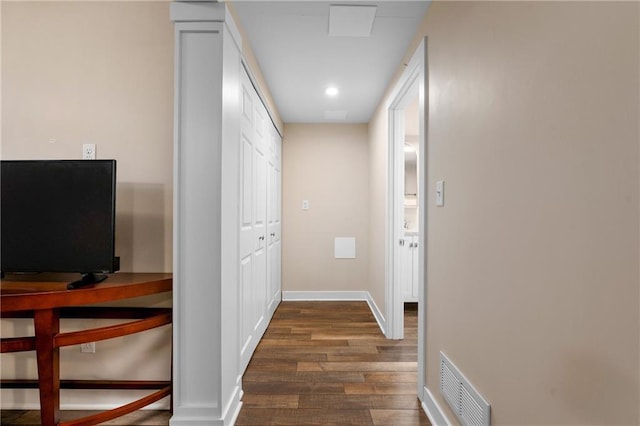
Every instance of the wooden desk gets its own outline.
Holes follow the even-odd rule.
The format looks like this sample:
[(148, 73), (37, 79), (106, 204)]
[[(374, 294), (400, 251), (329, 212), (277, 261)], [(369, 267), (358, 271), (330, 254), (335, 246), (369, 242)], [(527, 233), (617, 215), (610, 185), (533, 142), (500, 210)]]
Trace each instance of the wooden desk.
[[(34, 318), (35, 336), (25, 337), (1, 338), (0, 353), (36, 350), (37, 357), (38, 381), (18, 380), (2, 380), (2, 387), (24, 388), (39, 387), (42, 424), (46, 426), (61, 425), (94, 425), (131, 412), (171, 395), (171, 381), (62, 381), (62, 387), (59, 375), (59, 347), (98, 341), (131, 334), (172, 323), (171, 308), (122, 308), (87, 306), (92, 304), (110, 302), (172, 291), (172, 275), (159, 273), (115, 273), (101, 283), (72, 290), (66, 290), (66, 284), (77, 279), (77, 275), (62, 274), (34, 275), (9, 275), (0, 282), (0, 314), (2, 318)], [(59, 400), (61, 387), (79, 389), (159, 389), (152, 394), (115, 409), (68, 422), (59, 423)], [(133, 321), (115, 325), (66, 333), (60, 333), (60, 318), (91, 318), (132, 319)]]

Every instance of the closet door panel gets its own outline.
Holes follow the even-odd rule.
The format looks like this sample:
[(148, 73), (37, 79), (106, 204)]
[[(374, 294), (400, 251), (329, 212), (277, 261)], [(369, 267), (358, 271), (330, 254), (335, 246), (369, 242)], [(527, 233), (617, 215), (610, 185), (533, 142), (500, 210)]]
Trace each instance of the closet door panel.
[[(263, 321), (266, 302), (266, 288), (267, 282), (266, 278), (267, 268), (267, 196), (266, 163), (265, 152), (260, 149), (264, 145), (255, 147), (254, 153), (255, 167), (254, 192), (255, 196), (254, 201), (254, 215), (255, 219), (254, 224), (255, 236), (254, 241), (255, 245), (254, 256), (254, 279), (252, 312), (254, 324), (254, 330), (258, 331)], [(260, 132), (256, 132), (258, 136)]]
[(242, 183), (241, 188), (241, 217), (240, 246), (240, 256), (242, 261), (253, 253), (254, 246), (253, 214), (253, 148), (249, 140), (243, 136), (242, 142), (241, 167), (241, 179)]
[(239, 323), (241, 335), (240, 344), (241, 351), (240, 352), (243, 363), (243, 369), (246, 365), (243, 362), (247, 362), (251, 355), (250, 345), (252, 340), (252, 322), (243, 314), (246, 310), (246, 307), (251, 305), (252, 297), (252, 288), (251, 290), (253, 272), (252, 269), (253, 265), (250, 256), (241, 260), (240, 273), (240, 283), (239, 300), (241, 304)]
[(240, 335), (239, 339), (240, 347), (240, 363), (242, 372), (248, 363), (259, 338), (255, 332), (257, 325), (261, 322), (262, 312), (259, 308), (260, 302), (259, 289), (263, 284), (264, 269), (266, 265), (266, 248), (262, 243), (266, 224), (264, 215), (261, 211), (264, 204), (260, 182), (264, 179), (262, 175), (264, 167), (264, 147), (257, 129), (260, 123), (261, 119), (256, 112), (259, 103), (256, 98), (255, 91), (247, 76), (243, 71), (242, 82), (241, 155), (240, 186), (242, 194), (240, 198), (241, 202), (240, 211), (241, 216), (240, 239), (240, 272), (241, 276), (239, 292), (240, 305), (239, 310)]
[(280, 275), (280, 266), (273, 262), (281, 257), (274, 249), (274, 223), (280, 223), (279, 218), (275, 220), (274, 199), (272, 193), (273, 186), (277, 180), (279, 185), (279, 177), (274, 177), (274, 157), (272, 143), (272, 124), (266, 109), (259, 98), (244, 69), (242, 74), (241, 141), (241, 205), (240, 209), (241, 219), (240, 240), (241, 250), (241, 281), (239, 291), (241, 303), (239, 314), (241, 324), (240, 349), (241, 358), (240, 362), (241, 372), (245, 370), (276, 306), (273, 302), (274, 285), (280, 283), (273, 278)]
[(279, 160), (281, 146), (280, 137), (274, 126), (270, 126), (270, 131), (269, 154), (269, 181), (268, 198), (269, 202), (268, 213), (269, 246), (268, 261), (268, 292), (269, 310), (273, 311), (280, 299), (278, 296), (280, 291), (281, 256), (280, 223), (280, 212), (281, 174)]

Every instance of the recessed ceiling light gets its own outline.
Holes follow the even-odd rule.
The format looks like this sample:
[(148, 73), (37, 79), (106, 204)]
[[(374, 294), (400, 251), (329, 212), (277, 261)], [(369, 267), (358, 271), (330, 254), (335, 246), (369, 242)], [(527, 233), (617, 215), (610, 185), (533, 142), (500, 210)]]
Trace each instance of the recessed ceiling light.
[(339, 91), (336, 87), (331, 86), (331, 87), (326, 88), (325, 93), (328, 96), (332, 96), (330, 97), (337, 96), (339, 92)]

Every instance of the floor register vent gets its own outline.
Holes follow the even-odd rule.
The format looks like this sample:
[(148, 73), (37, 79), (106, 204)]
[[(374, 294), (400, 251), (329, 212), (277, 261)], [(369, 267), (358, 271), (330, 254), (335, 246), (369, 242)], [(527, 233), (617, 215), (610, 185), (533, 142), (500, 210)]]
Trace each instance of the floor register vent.
[(490, 406), (486, 400), (479, 394), (451, 361), (447, 358), (443, 352), (440, 352), (440, 390), (445, 399), (460, 421), (463, 425), (476, 426), (490, 426)]

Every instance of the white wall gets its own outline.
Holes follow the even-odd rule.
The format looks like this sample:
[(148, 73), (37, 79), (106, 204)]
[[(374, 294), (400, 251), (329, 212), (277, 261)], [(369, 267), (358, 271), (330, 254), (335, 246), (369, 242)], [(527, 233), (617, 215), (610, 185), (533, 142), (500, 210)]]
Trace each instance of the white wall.
[[(169, 4), (161, 2), (1, 2), (2, 22), (2, 106), (1, 159), (47, 159), (80, 158), (82, 143), (96, 143), (98, 158), (114, 158), (118, 161), (116, 255), (121, 256), (121, 270), (129, 272), (170, 272), (172, 267), (173, 127), (173, 27), (169, 17)], [(77, 346), (61, 350), (61, 377), (68, 378), (170, 379), (170, 329), (166, 327), (131, 336), (97, 343), (97, 354), (81, 354)], [(136, 399), (133, 393), (93, 391), (62, 391), (62, 406), (95, 406)], [(31, 353), (2, 355), (2, 378), (36, 378), (35, 355)], [(3, 408), (38, 406), (37, 390), (1, 390)], [(2, 321), (2, 337), (33, 333), (30, 321), (7, 321)], [(63, 328), (70, 329), (101, 324), (98, 320), (74, 321), (63, 321)], [(171, 294), (136, 302), (160, 306), (170, 306)]]
[[(639, 3), (581, 2), (433, 2), (412, 46), (428, 36), (429, 106), (429, 143), (426, 280), (426, 383), (440, 405), (446, 407), (439, 393), (438, 351), (444, 351), (492, 405), (492, 424), (639, 424), (639, 125)], [(372, 152), (382, 153), (386, 135), (386, 112), (380, 108), (370, 125)], [(445, 208), (433, 207), (435, 180), (446, 180)], [(384, 260), (379, 250), (371, 249), (371, 269)], [(387, 159), (380, 155), (372, 157), (372, 167), (381, 169)], [(372, 236), (372, 248), (382, 244)], [(453, 414), (446, 408), (447, 418), (454, 420)], [(374, 191), (382, 189), (381, 178)]]
[[(369, 254), (368, 232), (369, 204), (367, 126), (362, 124), (286, 124), (283, 145), (283, 230), (282, 291), (368, 291), (367, 269)], [(334, 237), (356, 237), (356, 259), (334, 259)], [(310, 210), (302, 210), (302, 200), (309, 200)]]
[(370, 255), (368, 276), (369, 282), (369, 291), (378, 307), (385, 306), (386, 246), (385, 236), (387, 224), (387, 187), (388, 173), (387, 169), (388, 161), (388, 121), (386, 113), (377, 112), (369, 123), (369, 186), (370, 190), (369, 217), (369, 251)]

